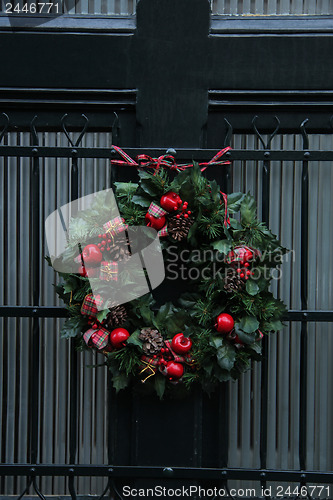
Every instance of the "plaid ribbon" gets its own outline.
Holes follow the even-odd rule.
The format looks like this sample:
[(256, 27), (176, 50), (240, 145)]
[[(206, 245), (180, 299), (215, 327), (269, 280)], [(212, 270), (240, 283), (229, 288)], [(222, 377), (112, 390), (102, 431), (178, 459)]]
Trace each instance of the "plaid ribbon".
[[(188, 168), (192, 168), (194, 164), (183, 164), (177, 165), (175, 159), (172, 155), (164, 155), (157, 158), (152, 158), (147, 155), (138, 155), (135, 161), (120, 148), (116, 146), (111, 146), (124, 160), (111, 160), (111, 164), (117, 166), (130, 166), (150, 168), (154, 168), (154, 176), (161, 166), (169, 168), (172, 170), (183, 171)], [(198, 164), (202, 172), (209, 166), (219, 165), (231, 165), (230, 161), (221, 159), (225, 154), (233, 148), (227, 147), (218, 152), (209, 162), (203, 162)], [(230, 221), (227, 208), (227, 195), (221, 191), (220, 193), (223, 198), (225, 209), (225, 215), (224, 224), (227, 229), (230, 225)]]
[(172, 340), (166, 340), (165, 343), (172, 355), (175, 362), (190, 364), (193, 364), (192, 354), (187, 353), (183, 356), (178, 355), (178, 354), (173, 351), (171, 346)]
[(97, 348), (98, 349), (102, 349), (106, 347), (108, 343), (109, 337), (109, 331), (102, 327), (101, 326), (98, 330), (93, 329), (89, 329), (87, 332), (85, 332), (83, 336), (84, 340), (89, 347), (93, 346)]
[(163, 228), (158, 231), (158, 236), (160, 237), (164, 237), (168, 235), (168, 229), (166, 224)]
[(118, 263), (114, 261), (103, 261), (101, 262), (100, 273), (100, 278), (101, 280), (110, 281), (117, 281), (118, 279)]
[(168, 212), (163, 209), (155, 203), (153, 202), (152, 201), (148, 209), (148, 213), (152, 215), (157, 218), (161, 217), (168, 213)]
[(124, 219), (123, 219), (119, 216), (118, 216), (113, 219), (105, 223), (103, 226), (104, 231), (112, 237), (116, 234), (124, 231), (128, 229), (128, 225), (124, 223)]
[(102, 305), (103, 301), (101, 297), (99, 295), (95, 296), (92, 294), (88, 294), (84, 299), (84, 300), (81, 307), (81, 314), (89, 316), (96, 317), (100, 306)]

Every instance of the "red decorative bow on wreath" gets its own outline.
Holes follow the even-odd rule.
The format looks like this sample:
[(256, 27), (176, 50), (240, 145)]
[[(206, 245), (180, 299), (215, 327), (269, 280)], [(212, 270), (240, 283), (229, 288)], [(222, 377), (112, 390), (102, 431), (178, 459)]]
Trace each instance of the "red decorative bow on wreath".
[[(166, 167), (172, 170), (183, 171), (188, 168), (192, 168), (194, 163), (186, 164), (181, 164), (177, 165), (175, 158), (171, 155), (163, 155), (157, 158), (153, 158), (148, 155), (141, 154), (136, 157), (136, 161), (134, 160), (120, 148), (116, 146), (111, 146), (124, 160), (111, 159), (111, 165), (116, 166), (134, 166), (137, 168), (153, 168), (155, 176), (160, 167)], [(230, 147), (226, 147), (218, 152), (209, 162), (202, 162), (198, 164), (202, 172), (208, 167), (215, 165), (228, 165), (232, 163), (227, 160), (221, 160), (222, 156), (232, 148)], [(225, 218), (224, 223), (227, 228), (230, 224), (227, 208), (227, 195), (220, 190), (221, 195), (222, 195), (225, 207)]]

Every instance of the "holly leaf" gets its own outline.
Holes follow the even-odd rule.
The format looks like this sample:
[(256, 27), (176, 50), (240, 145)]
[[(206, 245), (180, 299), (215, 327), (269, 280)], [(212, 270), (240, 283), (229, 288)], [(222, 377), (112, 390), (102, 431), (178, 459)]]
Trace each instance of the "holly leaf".
[(228, 195), (227, 200), (228, 206), (228, 210), (231, 212), (235, 212), (239, 211), (241, 204), (241, 203), (245, 196), (245, 194), (240, 192), (236, 192)]
[(126, 344), (131, 344), (140, 347), (142, 350), (142, 343), (139, 338), (140, 333), (140, 329), (136, 329), (133, 333), (127, 340)]
[(97, 315), (97, 319), (101, 324), (103, 321), (107, 316), (110, 311), (108, 310), (110, 309), (105, 309), (103, 310), (98, 312)]
[(243, 227), (239, 221), (233, 218), (228, 219), (230, 220), (230, 224), (231, 228), (232, 228), (236, 230), (243, 230)]
[(147, 206), (148, 208), (151, 202), (148, 199), (141, 195), (137, 195), (135, 194), (131, 199), (131, 201), (135, 204), (146, 208)]
[(219, 252), (219, 253), (226, 254), (230, 251), (232, 247), (232, 243), (225, 239), (214, 242), (213, 245), (212, 243), (213, 248)]
[(240, 207), (241, 219), (243, 226), (246, 225), (251, 224), (254, 220), (256, 216), (256, 203), (254, 198), (248, 194), (247, 194), (243, 200)]
[(154, 378), (154, 386), (157, 394), (160, 399), (162, 399), (165, 391), (166, 382), (166, 378), (162, 375), (156, 374)]
[(242, 332), (248, 333), (252, 333), (256, 331), (259, 327), (259, 321), (253, 316), (245, 316), (240, 320), (239, 324), (239, 328), (244, 331)]
[(223, 340), (221, 336), (212, 336), (209, 343), (211, 346), (216, 348), (217, 349), (218, 349), (222, 346), (223, 342)]
[(70, 338), (78, 336), (85, 325), (85, 319), (80, 316), (76, 316), (68, 319), (64, 324), (61, 330), (61, 338)]
[(163, 327), (165, 323), (165, 321), (170, 314), (172, 306), (171, 302), (167, 302), (161, 306), (156, 316), (156, 323), (160, 324), (161, 323)]
[(229, 371), (222, 369), (217, 365), (215, 365), (214, 370), (214, 374), (216, 378), (217, 378), (219, 382), (224, 382), (230, 380), (231, 377)]
[(264, 329), (269, 332), (269, 331), (273, 331), (276, 332), (281, 330), (284, 328), (284, 324), (279, 320), (272, 320), (268, 322), (265, 322), (264, 325)]
[(220, 347), (217, 352), (217, 360), (218, 364), (222, 370), (230, 371), (233, 367), (236, 359), (236, 353), (235, 349), (231, 345), (225, 344)]
[(128, 386), (130, 378), (130, 377), (123, 372), (119, 372), (118, 374), (113, 376), (112, 379), (112, 383), (117, 393), (122, 389), (123, 389)]
[(250, 333), (246, 333), (240, 328), (240, 324), (236, 322), (235, 327), (235, 332), (238, 336), (240, 340), (244, 343), (249, 345), (254, 343), (257, 337), (257, 333), (256, 332)]
[(246, 290), (249, 295), (253, 296), (257, 295), (260, 290), (258, 284), (254, 281), (250, 279), (246, 281)]

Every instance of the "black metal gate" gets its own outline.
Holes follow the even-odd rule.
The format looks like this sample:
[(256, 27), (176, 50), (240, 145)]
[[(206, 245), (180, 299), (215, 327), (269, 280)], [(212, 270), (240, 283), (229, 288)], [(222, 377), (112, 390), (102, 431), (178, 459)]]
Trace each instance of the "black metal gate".
[[(3, 304), (0, 308), (3, 328), (3, 361), (1, 465), (2, 493), (8, 495), (8, 485), (12, 484), (12, 493), (42, 493), (44, 477), (64, 478), (62, 494), (69, 493), (75, 499), (79, 477), (105, 476), (105, 494), (121, 493), (124, 484), (146, 487), (156, 483), (170, 489), (198, 485), (207, 489), (217, 487), (236, 490), (242, 496), (240, 488), (254, 485), (256, 495), (269, 486), (276, 488), (267, 497), (282, 492), (287, 497), (297, 498), (297, 487), (311, 498), (333, 498), (331, 451), (326, 452), (325, 467), (310, 471), (307, 461), (310, 453), (308, 416), (310, 406), (308, 384), (313, 342), (309, 343), (308, 328), (312, 322), (327, 324), (328, 334), (333, 317), (332, 305), (316, 311), (308, 297), (312, 272), (310, 250), (312, 211), (311, 166), (333, 160), (332, 148), (310, 147), (311, 136), (331, 137), (333, 120), (332, 81), (332, 38), (325, 21), (287, 23), (256, 18), (243, 24), (210, 17), (209, 4), (206, 0), (141, 0), (138, 6), (135, 30), (135, 18), (85, 19), (71, 25), (65, 16), (49, 27), (32, 25), (20, 16), (8, 27), (2, 18), (0, 35), (4, 49), (2, 54), (1, 101), (3, 110), (0, 155), (2, 159), (3, 281)], [(288, 418), (298, 422), (295, 436), (298, 458), (292, 467), (269, 468), (270, 410), (270, 363), (274, 362), (269, 342), (264, 347), (264, 359), (250, 386), (257, 389), (252, 418), (258, 422), (257, 433), (250, 430), (249, 445), (258, 458), (240, 467), (230, 466), (231, 423), (229, 408), (233, 386), (226, 383), (212, 399), (198, 392), (184, 401), (143, 400), (129, 392), (116, 396), (107, 382), (107, 424), (104, 433), (106, 455), (103, 464), (80, 460), (81, 431), (79, 401), (83, 386), (80, 355), (72, 347), (68, 355), (68, 414), (66, 460), (61, 464), (55, 459), (44, 460), (43, 425), (52, 433), (53, 426), (45, 423), (42, 383), (48, 361), (45, 336), (57, 335), (58, 323), (46, 318), (62, 318), (65, 313), (61, 306), (43, 305), (45, 288), (52, 283), (41, 262), (45, 252), (42, 225), (50, 206), (45, 206), (45, 197), (54, 193), (46, 173), (57, 165), (54, 204), (63, 194), (68, 201), (84, 194), (89, 182), (88, 169), (103, 170), (103, 183), (136, 178), (134, 171), (109, 170), (109, 159), (114, 154), (110, 144), (120, 145), (132, 156), (145, 152), (156, 158), (168, 148), (175, 148), (178, 160), (210, 160), (221, 146), (231, 144), (234, 148), (228, 154), (233, 163), (232, 167), (212, 168), (206, 175), (216, 178), (227, 193), (236, 187), (253, 188), (259, 202), (261, 218), (271, 224), (270, 213), (280, 200), (281, 215), (283, 198), (282, 168), (294, 168), (298, 192), (297, 257), (292, 276), (298, 276), (299, 301), (291, 301), (287, 321), (299, 325), (294, 357), (297, 361), (294, 380), (297, 414)], [(13, 257), (7, 241), (12, 237), (13, 218), (8, 207), (14, 193), (7, 189), (13, 168), (17, 170), (16, 189), (16, 227), (29, 226), (29, 244), (18, 237), (15, 244), (16, 262), (7, 267)], [(19, 460), (16, 441), (8, 442), (9, 415), (13, 415), (13, 435), (23, 430), (16, 414), (22, 404), (26, 404), (26, 461)], [(29, 338), (28, 353), (20, 348), (21, 339), (16, 346), (15, 367), (8, 366), (5, 354), (11, 347), (12, 318), (16, 318), (16, 337), (23, 329)], [(13, 279), (22, 289), (28, 281), (29, 302), (21, 305), (19, 294), (12, 300), (8, 285)], [(27, 401), (23, 402), (18, 389), (13, 409), (8, 404), (13, 376), (17, 386), (27, 383)], [(20, 380), (21, 354), (28, 356), (29, 382)], [(287, 212), (279, 224), (292, 224), (292, 216)], [(324, 275), (317, 274), (317, 287), (326, 282)], [(32, 201), (25, 214), (24, 195)], [(275, 380), (280, 392), (284, 390), (283, 380)], [(95, 138), (103, 134), (105, 138), (104, 145)], [(326, 390), (328, 395), (331, 381), (327, 380)], [(28, 255), (28, 265), (21, 262)]]

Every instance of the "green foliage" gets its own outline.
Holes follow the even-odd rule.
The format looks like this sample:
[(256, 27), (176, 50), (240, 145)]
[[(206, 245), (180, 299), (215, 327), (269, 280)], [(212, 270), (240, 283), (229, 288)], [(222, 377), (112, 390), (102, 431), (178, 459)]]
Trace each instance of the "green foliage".
[[(156, 368), (156, 374), (140, 385), (148, 392), (154, 390), (160, 399), (171, 393), (176, 397), (180, 397), (184, 390), (198, 383), (209, 393), (221, 382), (237, 378), (251, 366), (251, 362), (261, 359), (261, 344), (258, 331), (267, 334), (280, 330), (283, 326), (282, 319), (285, 314), (285, 305), (269, 291), (272, 270), (280, 265), (286, 251), (264, 223), (258, 220), (255, 200), (250, 194), (234, 193), (228, 195), (228, 211), (230, 216), (230, 227), (225, 227), (225, 205), (217, 183), (206, 178), (201, 172), (198, 163), (192, 167), (180, 172), (171, 181), (167, 170), (139, 169), (139, 183), (115, 182), (117, 204), (121, 215), (130, 226), (145, 225), (145, 215), (151, 202), (160, 203), (161, 196), (169, 191), (177, 192), (183, 201), (187, 201), (194, 220), (186, 238), (179, 243), (179, 252), (183, 249), (189, 250), (189, 266), (194, 267), (199, 271), (200, 278), (191, 282), (191, 293), (183, 293), (176, 302), (167, 302), (158, 309), (151, 293), (132, 301), (126, 305), (128, 315), (125, 327), (131, 333), (125, 347), (108, 353), (106, 363), (110, 370), (114, 387), (117, 392), (130, 384), (132, 380), (138, 380), (142, 365), (142, 341), (138, 338), (143, 327), (156, 328), (166, 340), (181, 332), (192, 340), (191, 357), (194, 363), (184, 363), (185, 371), (180, 383), (174, 385)], [(54, 288), (67, 307), (69, 316), (62, 330), (62, 338), (77, 338), (77, 349), (87, 349), (81, 334), (89, 328), (86, 317), (80, 316), (81, 305), (86, 295), (91, 292), (90, 280), (74, 274), (60, 274), (62, 281)], [(91, 207), (70, 221), (68, 246), (62, 257), (63, 261), (73, 262), (73, 258), (78, 254), (78, 242), (94, 237), (102, 231), (103, 224), (112, 218), (112, 198), (110, 194), (101, 193), (95, 200)], [(225, 278), (229, 265), (226, 257), (233, 248), (244, 245), (260, 251), (262, 257), (250, 263), (252, 273), (244, 286), (230, 293), (225, 287)], [(235, 321), (234, 333), (241, 344), (235, 344), (234, 335), (217, 334), (215, 327), (216, 317), (223, 312), (231, 314)], [(134, 293), (138, 277), (125, 269), (122, 278)], [(160, 240), (164, 251), (171, 245), (175, 245), (175, 241), (169, 236)], [(109, 311), (106, 309), (98, 313), (97, 320), (103, 323)], [(204, 251), (211, 251), (209, 259), (204, 255)]]

